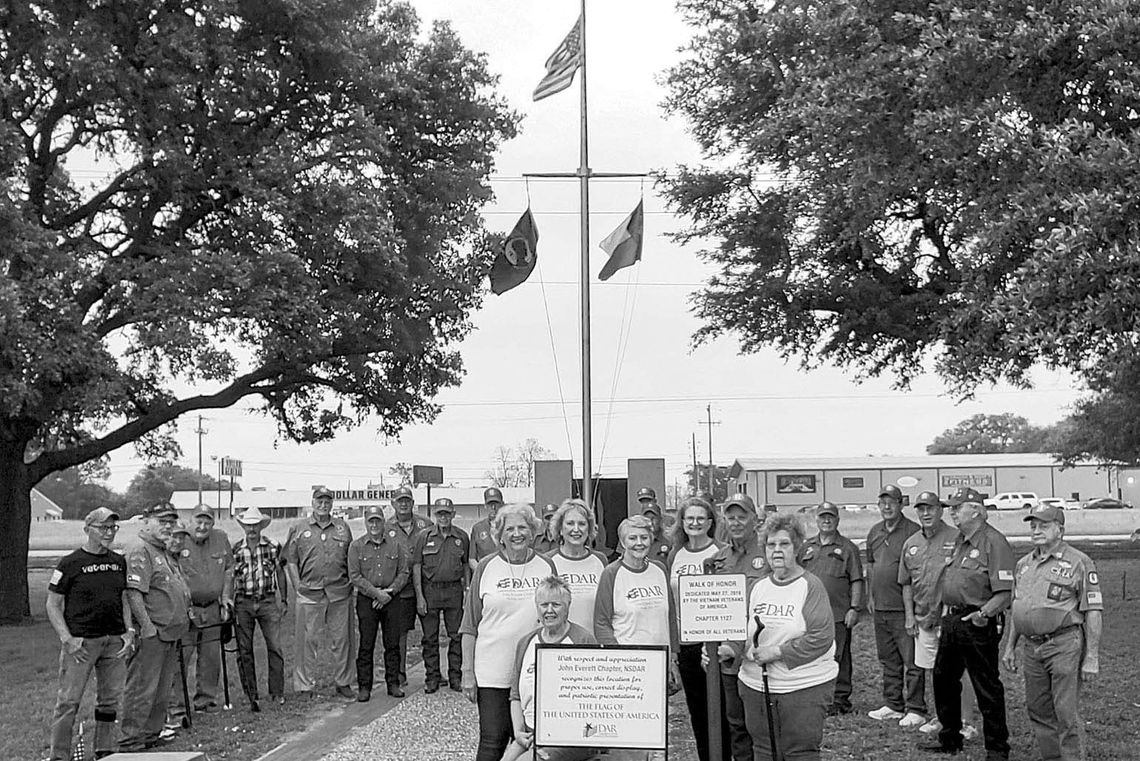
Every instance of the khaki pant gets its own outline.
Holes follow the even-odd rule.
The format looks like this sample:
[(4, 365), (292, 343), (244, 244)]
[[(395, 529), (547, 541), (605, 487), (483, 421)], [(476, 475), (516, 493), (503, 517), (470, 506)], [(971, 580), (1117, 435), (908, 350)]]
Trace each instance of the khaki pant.
[(1084, 648), (1083, 631), (1077, 626), (1053, 639), (1037, 644), (1023, 638), (1021, 666), (1024, 675), (1027, 710), (1043, 761), (1081, 761), (1081, 730), (1083, 726), (1079, 712), (1079, 688), (1080, 666)]
[(316, 684), (316, 673), (318, 650), (323, 643), (327, 643), (334, 665), (333, 677), (337, 687), (350, 686), (353, 676), (353, 664), (355, 652), (352, 621), (352, 596), (336, 601), (329, 601), (327, 594), (321, 593), (319, 597), (309, 597), (299, 593), (296, 598), (295, 625), (295, 651), (293, 673), (294, 692), (314, 691)]
[(155, 637), (140, 639), (137, 651), (128, 666), (121, 727), (120, 751), (139, 751), (156, 742), (162, 730), (169, 700), (172, 677), (177, 670), (177, 655), (178, 641), (167, 642)]

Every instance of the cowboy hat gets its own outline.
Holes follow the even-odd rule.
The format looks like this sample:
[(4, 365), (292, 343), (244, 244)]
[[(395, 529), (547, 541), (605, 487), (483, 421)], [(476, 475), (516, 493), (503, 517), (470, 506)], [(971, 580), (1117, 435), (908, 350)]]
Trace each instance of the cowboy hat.
[(241, 524), (250, 526), (257, 525), (262, 529), (266, 528), (271, 522), (271, 517), (265, 515), (255, 506), (251, 506), (237, 516), (236, 521)]

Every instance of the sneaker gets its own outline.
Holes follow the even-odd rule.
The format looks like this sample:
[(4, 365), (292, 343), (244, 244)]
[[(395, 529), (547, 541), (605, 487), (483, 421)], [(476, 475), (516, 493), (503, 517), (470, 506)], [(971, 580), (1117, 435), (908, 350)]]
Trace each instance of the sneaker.
[(889, 706), (884, 706), (868, 713), (869, 717), (878, 721), (898, 720), (904, 717), (903, 713), (890, 708)]
[(167, 726), (160, 731), (159, 740), (166, 741), (171, 741), (177, 736), (177, 730)]
[(900, 727), (907, 728), (917, 728), (923, 726), (926, 722), (925, 717), (915, 712), (908, 712), (903, 718), (898, 721)]
[(972, 725), (964, 725), (961, 731), (961, 735), (964, 741), (974, 740), (980, 736), (980, 732)]
[(350, 686), (346, 685), (341, 685), (336, 688), (336, 694), (340, 697), (355, 700), (357, 696)]
[(942, 723), (935, 717), (917, 729), (921, 733), (929, 735), (937, 735), (942, 729)]

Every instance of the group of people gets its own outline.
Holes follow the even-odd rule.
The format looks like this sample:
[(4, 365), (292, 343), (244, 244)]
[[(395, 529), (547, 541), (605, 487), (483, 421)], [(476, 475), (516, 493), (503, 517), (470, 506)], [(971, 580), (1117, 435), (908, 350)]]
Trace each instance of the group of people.
[[(504, 504), (498, 488), (484, 492), (487, 517), (468, 534), (454, 524), (451, 500), (435, 500), (431, 523), (415, 515), (411, 490), (396, 492), (391, 519), (378, 506), (365, 509), (365, 535), (355, 539), (345, 521), (332, 515), (332, 493), (316, 489), (311, 514), (292, 525), (282, 547), (263, 534), (270, 520), (254, 507), (237, 516), (245, 535), (231, 547), (204, 506), (186, 527), (167, 502), (149, 509), (125, 557), (111, 550), (119, 526), (117, 514), (100, 507), (85, 518), (86, 544), (62, 560), (49, 585), (48, 616), (61, 640), (60, 691), (52, 727), (52, 759), (67, 759), (78, 702), (93, 672), (96, 678), (95, 755), (159, 746), (184, 711), (213, 709), (217, 702), (220, 623), (233, 621), (242, 686), (251, 710), (261, 710), (252, 641), (259, 626), (268, 652), (268, 699), (284, 702), (284, 662), (278, 637), (292, 591), (296, 625), (293, 694), (312, 694), (319, 650), (328, 649), (338, 695), (365, 702), (372, 696), (376, 638), (382, 640), (386, 692), (404, 697), (407, 634), (420, 620), (427, 694), (447, 686), (476, 704), (480, 721), (476, 761), (586, 758), (583, 749), (533, 749), (535, 643), (662, 646), (670, 650), (669, 686), (683, 690), (701, 760), (819, 759), (826, 716), (851, 712), (851, 631), (869, 612), (882, 669), (884, 705), (869, 716), (938, 735), (931, 750), (955, 755), (963, 746), (962, 676), (968, 673), (980, 711), (988, 759), (1006, 759), (1009, 750), (1000, 662), (1024, 672), (1029, 715), (1044, 759), (1079, 758), (1078, 683), (1096, 673), (1102, 602), (1093, 562), (1064, 542), (1064, 512), (1043, 506), (1029, 514), (1034, 550), (1017, 563), (1006, 539), (988, 523), (980, 494), (964, 488), (945, 503), (927, 491), (913, 502), (918, 523), (903, 516), (903, 494), (891, 484), (878, 497), (882, 519), (867, 536), (865, 568), (857, 546), (839, 532), (840, 510), (826, 501), (814, 510), (819, 533), (809, 538), (798, 515), (760, 512), (750, 496), (738, 493), (717, 507), (709, 498), (689, 497), (667, 523), (651, 489), (638, 492), (638, 507), (619, 526), (614, 551), (598, 538), (602, 526), (586, 503), (573, 499), (535, 511), (530, 504)], [(747, 639), (711, 644), (681, 641), (677, 600), (681, 575), (742, 574), (747, 578)], [(709, 755), (707, 668), (719, 668), (722, 747)], [(198, 668), (184, 691), (178, 649)], [(925, 671), (933, 670), (934, 716), (925, 707)], [(440, 618), (448, 640), (447, 667), (440, 665)], [(955, 526), (941, 520), (948, 506)]]

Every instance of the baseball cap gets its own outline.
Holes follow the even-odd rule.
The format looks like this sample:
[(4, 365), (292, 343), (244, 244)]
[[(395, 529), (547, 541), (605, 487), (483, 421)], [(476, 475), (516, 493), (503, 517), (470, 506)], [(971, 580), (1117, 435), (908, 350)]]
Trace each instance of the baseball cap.
[(497, 487), (491, 487), (484, 490), (483, 499), (485, 504), (490, 504), (495, 503), (500, 504), (504, 503), (502, 492)]
[(328, 487), (320, 486), (314, 489), (312, 497), (314, 499), (325, 497), (332, 499), (333, 495), (332, 491), (327, 488)]
[(1063, 526), (1065, 525), (1065, 515), (1063, 507), (1055, 505), (1041, 504), (1037, 504), (1023, 520), (1027, 522), (1035, 519), (1047, 522), (1055, 522)]
[(214, 515), (212, 510), (207, 504), (200, 504), (193, 510), (192, 517), (206, 516), (213, 519)]
[(176, 508), (169, 502), (161, 502), (147, 508), (144, 512), (144, 516), (148, 518), (155, 518), (172, 517), (177, 518), (178, 514)]
[(643, 515), (651, 513), (655, 514), (660, 518), (661, 512), (660, 507), (656, 501), (647, 501), (642, 506), (641, 513)]
[(543, 507), (542, 512), (542, 517), (544, 518), (552, 516), (557, 512), (559, 506), (552, 504), (548, 504)]
[(404, 500), (405, 499), (414, 501), (414, 495), (410, 487), (406, 486), (401, 486), (394, 491), (392, 499), (394, 501)]
[(879, 495), (880, 498), (886, 496), (901, 502), (903, 497), (900, 489), (893, 484), (887, 484), (881, 488)]
[(819, 504), (816, 509), (816, 516), (827, 515), (831, 515), (837, 517), (839, 516), (839, 509), (834, 503), (825, 501)]
[(385, 517), (383, 507), (378, 504), (369, 504), (364, 509), (363, 516), (366, 521), (372, 518), (380, 518), (382, 521)]
[(450, 498), (442, 497), (437, 499), (436, 499), (433, 505), (433, 512), (446, 512), (455, 513), (453, 502)]
[(98, 507), (87, 514), (84, 519), (84, 527), (89, 527), (96, 524), (104, 524), (109, 520), (119, 521), (120, 517), (117, 513), (106, 507)]
[(184, 521), (180, 520), (175, 523), (175, 524), (172, 530), (172, 535), (181, 534), (192, 535), (192, 533), (187, 525)]
[(942, 506), (942, 501), (936, 493), (929, 491), (924, 491), (917, 496), (913, 504), (916, 507), (923, 505), (938, 507)]
[(754, 501), (749, 495), (742, 493), (733, 494), (724, 504), (723, 509), (725, 511), (732, 507), (739, 507), (743, 509), (747, 512), (756, 513), (756, 507)]
[(656, 501), (656, 495), (655, 490), (649, 487), (642, 487), (637, 491), (636, 498), (639, 501)]
[(981, 494), (972, 488), (966, 487), (960, 487), (945, 503), (951, 506), (959, 506), (966, 503), (984, 504), (984, 500)]

